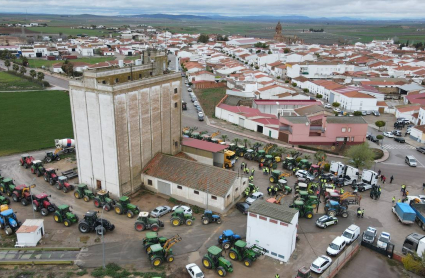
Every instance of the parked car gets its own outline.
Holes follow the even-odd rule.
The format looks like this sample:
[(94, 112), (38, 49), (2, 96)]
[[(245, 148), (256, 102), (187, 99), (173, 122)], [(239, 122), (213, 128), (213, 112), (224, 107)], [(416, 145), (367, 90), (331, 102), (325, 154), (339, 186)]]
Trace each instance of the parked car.
[(236, 204), (236, 208), (241, 212), (244, 214), (247, 214), (248, 210), (250, 205), (248, 203), (244, 202), (240, 202)]
[(394, 141), (401, 143), (405, 143), (405, 139), (401, 137), (394, 137)]
[(425, 147), (420, 147), (416, 148), (417, 151), (423, 154), (425, 154)]
[(342, 237), (346, 242), (348, 244), (350, 244), (356, 240), (360, 235), (360, 227), (359, 227), (356, 225), (352, 224), (343, 232)]
[(202, 112), (202, 108), (199, 106), (195, 106), (198, 113), (201, 112)]
[(393, 130), (392, 133), (393, 135), (398, 136), (402, 136), (402, 135), (401, 131), (397, 130)]
[(338, 219), (337, 218), (333, 216), (324, 215), (317, 219), (316, 222), (316, 226), (327, 229), (325, 228), (329, 227), (327, 226), (336, 225), (338, 223)]
[(186, 265), (186, 268), (189, 274), (192, 278), (203, 278), (205, 277), (201, 269), (195, 263), (191, 263), (191, 264)]
[(168, 206), (160, 206), (156, 207), (153, 211), (152, 209), (151, 214), (152, 217), (156, 217), (158, 218), (170, 212), (171, 210), (172, 209)]
[(372, 112), (374, 116), (380, 116), (380, 113), (378, 111), (374, 111)]
[(390, 132), (384, 132), (383, 135), (390, 138), (394, 138), (394, 135)]
[(346, 242), (341, 236), (337, 236), (328, 247), (326, 251), (327, 254), (333, 256), (335, 256), (339, 254), (346, 246)]
[(371, 115), (372, 111), (366, 111), (367, 115)]
[(197, 98), (195, 97), (191, 97), (191, 102), (193, 102), (197, 101)]
[(189, 91), (187, 92), (192, 92), (192, 89), (190, 88), (186, 89)]
[(379, 143), (379, 141), (376, 136), (372, 135), (368, 138), (370, 141), (377, 143), (378, 141)]
[(372, 244), (374, 243), (377, 234), (377, 230), (376, 229), (372, 227), (368, 227), (366, 231), (363, 232), (362, 240), (365, 242)]
[(373, 135), (371, 133), (367, 132), (366, 135), (366, 139), (370, 140), (368, 139)]
[(204, 116), (203, 112), (198, 112), (198, 120), (200, 121), (204, 121)]
[(382, 232), (379, 237), (377, 243), (377, 247), (382, 249), (386, 249), (388, 245), (388, 243), (390, 243), (391, 238), (390, 234), (386, 232)]
[(324, 109), (325, 108), (329, 109), (332, 108), (331, 104), (328, 103), (324, 105)]
[(366, 111), (362, 111), (362, 116), (366, 116), (367, 114), (367, 112)]
[(406, 134), (410, 134), (411, 132), (411, 128), (407, 128), (406, 133)]
[(332, 261), (333, 260), (329, 257), (324, 255), (320, 255), (315, 261), (314, 260), (310, 267), (311, 270), (316, 273), (322, 273), (331, 265)]
[(192, 213), (192, 212), (191, 208), (183, 205), (176, 205), (178, 206), (174, 206), (171, 211), (174, 212), (177, 208), (181, 208), (183, 209), (185, 213)]
[(416, 167), (417, 166), (417, 162), (414, 156), (411, 156), (409, 155), (405, 157), (405, 160), (406, 164), (407, 164), (412, 167)]
[(196, 101), (198, 100), (194, 101), (193, 105), (194, 103), (194, 106), (199, 106), (200, 105), (198, 101)]
[(342, 111), (338, 108), (334, 108), (333, 111), (339, 113)]
[(298, 179), (298, 181), (305, 181), (309, 182), (314, 180), (315, 178), (316, 177), (307, 171), (305, 170), (298, 170), (295, 175)]
[(252, 205), (254, 201), (259, 200), (257, 199), (262, 199), (264, 195), (262, 192), (256, 192), (254, 193), (250, 196), (247, 198), (245, 202), (250, 205)]

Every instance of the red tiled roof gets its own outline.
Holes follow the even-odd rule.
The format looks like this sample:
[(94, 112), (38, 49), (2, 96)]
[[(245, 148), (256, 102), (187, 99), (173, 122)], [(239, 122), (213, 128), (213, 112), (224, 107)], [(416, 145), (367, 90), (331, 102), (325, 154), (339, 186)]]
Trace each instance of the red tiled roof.
[(214, 143), (196, 139), (192, 138), (183, 138), (182, 145), (208, 151), (216, 153), (217, 152), (219, 152), (227, 148), (227, 146)]

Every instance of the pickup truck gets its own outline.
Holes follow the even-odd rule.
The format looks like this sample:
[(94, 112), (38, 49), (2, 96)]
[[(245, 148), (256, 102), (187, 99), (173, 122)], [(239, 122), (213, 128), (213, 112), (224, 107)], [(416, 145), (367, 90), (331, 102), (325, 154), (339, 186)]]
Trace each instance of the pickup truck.
[(416, 217), (416, 213), (408, 204), (404, 203), (396, 203), (396, 204), (392, 209), (393, 213), (397, 216), (399, 221), (404, 224), (411, 224), (415, 222)]
[(418, 204), (413, 203), (412, 202), (411, 207), (416, 214), (416, 221), (420, 228), (421, 227), (424, 231), (425, 229), (425, 204), (416, 203)]

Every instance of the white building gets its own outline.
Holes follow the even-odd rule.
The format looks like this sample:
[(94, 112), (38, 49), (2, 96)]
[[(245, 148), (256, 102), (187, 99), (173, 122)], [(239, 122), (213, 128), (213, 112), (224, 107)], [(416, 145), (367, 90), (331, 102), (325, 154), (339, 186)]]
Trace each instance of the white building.
[(27, 219), (16, 232), (17, 240), (15, 247), (35, 247), (44, 235), (45, 234), (44, 225), (44, 220), (42, 219)]
[(425, 125), (422, 125), (418, 126), (412, 127), (410, 134), (410, 138), (416, 141), (421, 143), (425, 143)]
[(287, 76), (291, 78), (295, 78), (301, 76), (308, 78), (329, 78), (335, 75), (343, 74), (347, 71), (354, 71), (355, 67), (354, 65), (340, 64), (334, 64), (314, 63), (310, 64), (302, 63), (293, 64), (287, 63)]
[(256, 244), (268, 250), (268, 251), (265, 255), (287, 263), (296, 246), (296, 239), (298, 223), (298, 218), (299, 212), (295, 209), (284, 206), (271, 203), (261, 200), (257, 200), (250, 206), (247, 218), (247, 224), (246, 241), (248, 245)]

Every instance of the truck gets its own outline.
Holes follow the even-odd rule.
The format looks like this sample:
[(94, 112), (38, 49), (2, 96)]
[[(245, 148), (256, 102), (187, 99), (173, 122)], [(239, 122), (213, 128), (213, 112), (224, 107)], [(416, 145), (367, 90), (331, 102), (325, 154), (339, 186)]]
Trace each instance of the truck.
[(402, 251), (403, 254), (414, 253), (421, 257), (425, 254), (424, 252), (425, 250), (425, 235), (418, 234), (416, 233), (412, 233), (407, 236), (403, 244)]
[(417, 203), (411, 203), (411, 207), (415, 213), (416, 215), (415, 221), (425, 232), (425, 204)]
[(404, 203), (396, 203), (392, 208), (393, 213), (398, 217), (399, 222), (403, 223), (404, 224), (411, 224), (415, 222), (416, 217), (416, 213), (408, 204)]
[(70, 153), (75, 151), (75, 141), (74, 139), (70, 139), (66, 138), (68, 139), (55, 139), (55, 145), (56, 149), (55, 153), (56, 155), (59, 151), (63, 151), (65, 153)]
[(236, 160), (235, 161), (236, 156), (235, 152), (230, 150), (226, 150), (224, 153), (224, 158), (223, 167), (227, 169), (232, 168), (233, 168), (234, 165)]
[(352, 185), (352, 189), (356, 189), (361, 192), (365, 191), (372, 188), (375, 185), (377, 185), (378, 179), (378, 173), (375, 172), (371, 170), (363, 170), (361, 178), (361, 182), (360, 184)]
[(334, 174), (339, 177), (340, 176), (342, 175), (343, 170), (345, 166), (343, 163), (339, 162), (332, 161), (331, 163), (329, 172)]

